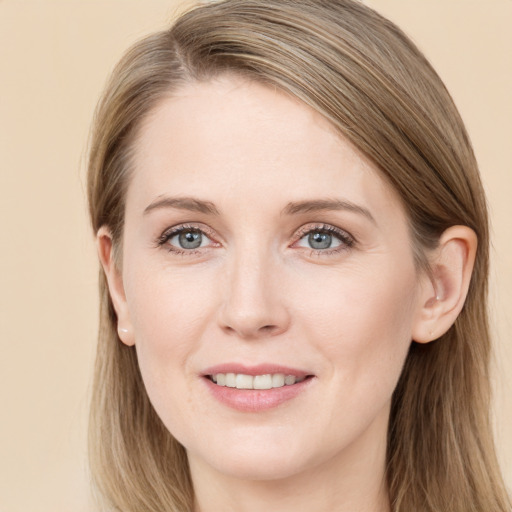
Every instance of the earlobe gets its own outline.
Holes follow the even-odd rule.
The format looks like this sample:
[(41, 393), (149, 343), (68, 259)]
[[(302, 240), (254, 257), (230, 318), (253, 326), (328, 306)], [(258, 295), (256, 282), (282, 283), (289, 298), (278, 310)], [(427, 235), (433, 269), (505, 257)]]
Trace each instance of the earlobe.
[(431, 273), (425, 277), (426, 283), (421, 292), (418, 315), (413, 328), (413, 340), (419, 343), (427, 343), (436, 339), (445, 334), (455, 321), (462, 309), (468, 292), (477, 249), (477, 238), (475, 232), (467, 226), (452, 226), (445, 231), (440, 238), (439, 245), (429, 258)]
[(98, 253), (101, 264), (107, 280), (110, 295), (117, 317), (117, 324), (118, 336), (125, 345), (132, 346), (135, 344), (132, 326), (125, 294), (122, 276), (121, 272), (116, 263), (115, 259), (111, 232), (106, 226), (102, 226), (98, 231), (96, 239)]

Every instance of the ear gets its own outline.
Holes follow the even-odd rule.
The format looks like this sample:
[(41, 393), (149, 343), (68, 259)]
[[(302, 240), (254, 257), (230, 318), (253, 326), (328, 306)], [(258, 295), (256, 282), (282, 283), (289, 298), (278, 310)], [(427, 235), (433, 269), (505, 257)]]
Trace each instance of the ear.
[(418, 314), (414, 323), (412, 336), (413, 340), (419, 343), (427, 343), (440, 337), (452, 326), (463, 307), (468, 291), (475, 259), (477, 246), (477, 238), (475, 232), (467, 226), (451, 226), (442, 235), (437, 248), (429, 258), (431, 273), (425, 276), (425, 284), (422, 288)]
[(115, 261), (111, 233), (107, 227), (103, 226), (98, 231), (96, 239), (98, 254), (102, 266), (107, 280), (110, 296), (117, 316), (117, 325), (118, 335), (121, 341), (128, 346), (132, 346), (135, 344), (133, 327), (131, 322), (122, 279), (122, 274)]

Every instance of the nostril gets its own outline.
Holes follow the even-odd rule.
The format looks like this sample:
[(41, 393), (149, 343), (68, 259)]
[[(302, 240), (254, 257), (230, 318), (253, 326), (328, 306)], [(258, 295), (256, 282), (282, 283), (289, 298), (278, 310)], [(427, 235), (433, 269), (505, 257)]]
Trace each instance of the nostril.
[(252, 328), (250, 325), (242, 325), (238, 326), (224, 325), (223, 329), (227, 334), (240, 336), (240, 337), (249, 339), (252, 338), (256, 339), (259, 338), (270, 337), (278, 334), (283, 331), (278, 325), (272, 324), (268, 324), (260, 327), (256, 327)]

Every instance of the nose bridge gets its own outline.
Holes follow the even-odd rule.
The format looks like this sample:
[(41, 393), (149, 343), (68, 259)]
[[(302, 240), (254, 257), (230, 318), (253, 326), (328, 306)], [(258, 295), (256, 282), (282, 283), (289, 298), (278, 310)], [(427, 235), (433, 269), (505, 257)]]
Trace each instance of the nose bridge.
[(245, 338), (259, 337), (278, 334), (288, 327), (288, 316), (278, 284), (280, 270), (278, 263), (267, 246), (261, 242), (246, 240), (230, 257), (226, 277), (225, 294), (220, 316), (221, 328)]

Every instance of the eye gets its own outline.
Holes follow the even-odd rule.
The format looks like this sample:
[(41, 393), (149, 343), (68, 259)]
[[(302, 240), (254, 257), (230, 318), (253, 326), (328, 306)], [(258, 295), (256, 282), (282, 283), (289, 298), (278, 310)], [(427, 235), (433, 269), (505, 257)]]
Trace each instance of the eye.
[(168, 243), (179, 247), (182, 249), (196, 249), (205, 245), (205, 243), (208, 239), (201, 231), (197, 230), (184, 230), (168, 239)]
[(310, 249), (318, 253), (331, 253), (352, 247), (354, 244), (354, 240), (352, 236), (340, 229), (333, 226), (325, 225), (319, 226), (307, 226), (301, 229), (298, 235), (300, 237), (294, 245), (297, 247), (302, 247)]
[(204, 230), (197, 227), (183, 226), (177, 226), (167, 230), (158, 238), (157, 245), (160, 246), (165, 246), (169, 251), (182, 254), (191, 253), (199, 249), (219, 245), (215, 242), (206, 234)]
[(300, 240), (305, 242), (311, 248), (318, 250), (328, 249), (334, 247), (341, 245), (341, 241), (329, 233), (325, 232), (315, 231), (317, 232), (311, 232), (306, 236), (305, 236)]

